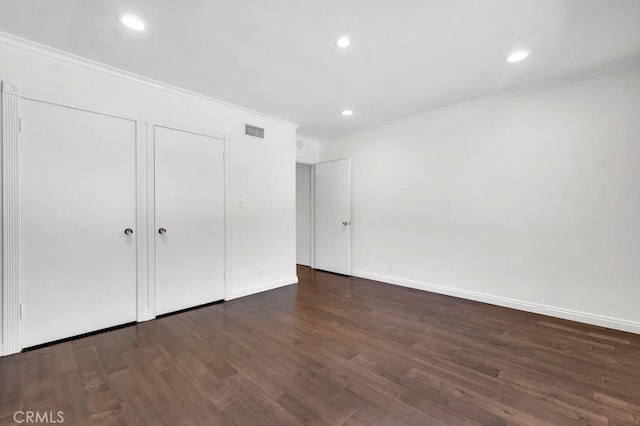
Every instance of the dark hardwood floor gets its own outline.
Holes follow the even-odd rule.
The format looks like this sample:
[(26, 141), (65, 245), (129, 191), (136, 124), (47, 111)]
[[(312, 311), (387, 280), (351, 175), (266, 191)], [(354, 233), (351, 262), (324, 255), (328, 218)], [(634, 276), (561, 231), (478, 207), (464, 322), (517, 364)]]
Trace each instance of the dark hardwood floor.
[(220, 424), (257, 425), (321, 424), (340, 425), (378, 424), (523, 425), (640, 424), (640, 336), (389, 285), (299, 268), (300, 284), (127, 327), (0, 359), (0, 425), (13, 424), (14, 411), (64, 412), (64, 425), (117, 424), (145, 425)]

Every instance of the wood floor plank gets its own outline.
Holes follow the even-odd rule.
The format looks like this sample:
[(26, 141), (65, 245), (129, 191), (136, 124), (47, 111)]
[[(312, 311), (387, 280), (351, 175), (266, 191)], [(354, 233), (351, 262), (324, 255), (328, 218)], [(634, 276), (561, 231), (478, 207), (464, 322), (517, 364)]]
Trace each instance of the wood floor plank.
[(297, 398), (287, 392), (285, 392), (276, 399), (277, 403), (293, 416), (299, 421), (304, 424), (308, 424), (313, 421), (317, 423), (322, 422), (328, 424), (322, 420), (314, 409), (308, 406)]
[(33, 410), (40, 405), (51, 406), (55, 406), (55, 386), (50, 346), (29, 352), (27, 358), (25, 385), (24, 404), (25, 410)]
[(122, 415), (128, 425), (161, 425), (162, 423), (156, 411), (132, 371), (128, 368), (110, 373), (108, 377), (110, 386), (118, 396), (122, 410)]
[(125, 358), (127, 361), (130, 369), (133, 373), (143, 392), (149, 400), (163, 423), (168, 423), (177, 422), (177, 424), (198, 424), (189, 412), (179, 400), (173, 390), (146, 356), (139, 348), (125, 352)]
[(71, 342), (66, 342), (51, 346), (51, 354), (55, 387), (55, 394), (57, 409), (64, 414), (64, 424), (81, 425), (90, 423), (90, 415), (87, 400), (84, 389), (73, 346)]
[(90, 416), (88, 402), (82, 385), (79, 380), (68, 380), (60, 382), (56, 381), (55, 388), (55, 397), (57, 409), (65, 414), (64, 419), (66, 424), (75, 424), (79, 425), (88, 424)]
[[(0, 358), (0, 419), (9, 418), (17, 411), (24, 409), (24, 405), (26, 384), (26, 363), (27, 359), (26, 354), (17, 354)], [(5, 422), (9, 422), (13, 420), (5, 420)]]
[(126, 361), (122, 355), (125, 348), (119, 346), (117, 338), (118, 334), (106, 333), (101, 333), (93, 336), (93, 342), (101, 362), (106, 373), (109, 374), (128, 368)]
[(254, 383), (251, 380), (245, 379), (239, 383), (238, 390), (238, 394), (241, 400), (253, 411), (266, 420), (271, 424), (278, 425), (293, 425), (302, 424), (298, 419), (267, 395)]
[(208, 403), (202, 396), (202, 394), (189, 375), (184, 374), (184, 370), (176, 364), (169, 368), (163, 370), (161, 374), (172, 388), (185, 407), (200, 424), (224, 424), (230, 421), (215, 404)]

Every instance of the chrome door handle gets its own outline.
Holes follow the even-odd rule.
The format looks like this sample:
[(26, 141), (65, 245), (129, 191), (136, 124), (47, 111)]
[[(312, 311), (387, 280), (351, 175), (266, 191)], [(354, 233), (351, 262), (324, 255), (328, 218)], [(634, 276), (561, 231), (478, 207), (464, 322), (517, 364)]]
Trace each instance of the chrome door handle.
[(126, 228), (124, 231), (125, 235), (129, 235), (133, 234), (133, 230), (130, 228)]
[(350, 225), (350, 222), (346, 221), (343, 221), (342, 224), (343, 226), (347, 226)]
[(159, 228), (158, 233), (162, 235), (166, 233), (168, 231), (164, 228)]

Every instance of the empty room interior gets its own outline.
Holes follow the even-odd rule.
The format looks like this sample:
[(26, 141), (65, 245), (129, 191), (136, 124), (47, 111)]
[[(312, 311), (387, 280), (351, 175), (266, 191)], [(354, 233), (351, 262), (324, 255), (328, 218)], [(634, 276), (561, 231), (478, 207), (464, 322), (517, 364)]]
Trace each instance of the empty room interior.
[(269, 0), (1, 0), (0, 5), (0, 290), (0, 424), (136, 425), (640, 425), (640, 1), (636, 0)]

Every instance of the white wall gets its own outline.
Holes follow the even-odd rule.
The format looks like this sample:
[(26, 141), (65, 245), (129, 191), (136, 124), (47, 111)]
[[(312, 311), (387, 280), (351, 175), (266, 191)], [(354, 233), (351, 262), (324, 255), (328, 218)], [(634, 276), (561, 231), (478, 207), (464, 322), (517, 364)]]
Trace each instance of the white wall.
[(384, 128), (320, 144), (320, 160), (352, 158), (352, 268), (355, 275), (613, 327), (640, 333), (640, 66), (632, 65), (552, 88), (415, 119)]
[[(133, 112), (140, 112), (175, 122), (203, 128), (231, 132), (233, 139), (227, 146), (226, 162), (231, 213), (228, 219), (231, 235), (231, 265), (227, 275), (232, 284), (232, 298), (273, 287), (296, 282), (295, 257), (295, 185), (296, 125), (246, 110), (165, 88), (161, 85), (154, 85), (102, 71), (96, 67), (84, 65), (69, 56), (50, 53), (0, 36), (0, 80), (9, 81), (17, 85), (48, 92), (96, 104)], [(243, 136), (245, 122), (265, 128), (265, 141)], [(240, 200), (244, 201), (245, 208), (240, 209)]]
[(319, 140), (310, 138), (298, 135), (297, 140), (296, 160), (298, 163), (309, 164), (315, 164), (318, 162), (319, 154)]
[(297, 264), (311, 266), (311, 172), (311, 166), (306, 164), (297, 164), (296, 171), (296, 242)]

